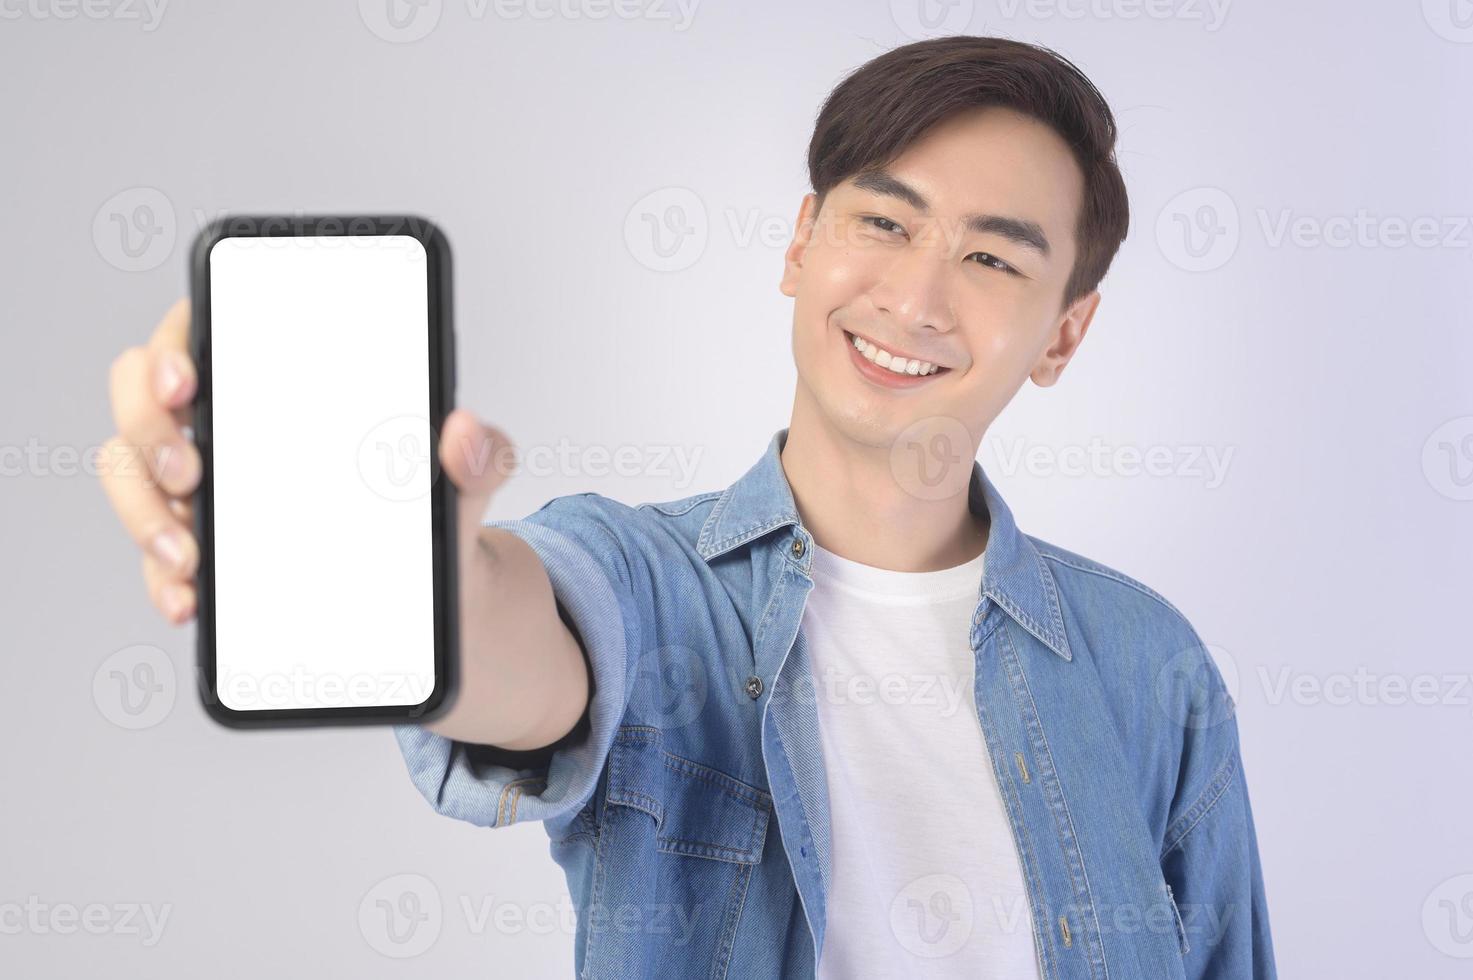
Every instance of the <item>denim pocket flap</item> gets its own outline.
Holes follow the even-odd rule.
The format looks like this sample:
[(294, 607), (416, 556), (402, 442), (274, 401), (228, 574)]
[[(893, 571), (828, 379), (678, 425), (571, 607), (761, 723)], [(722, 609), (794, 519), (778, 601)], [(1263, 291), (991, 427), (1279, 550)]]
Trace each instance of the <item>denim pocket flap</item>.
[(618, 732), (610, 754), (607, 803), (642, 810), (655, 820), (658, 851), (739, 863), (760, 863), (771, 809), (771, 795), (720, 771), (662, 749), (659, 729), (628, 726)]

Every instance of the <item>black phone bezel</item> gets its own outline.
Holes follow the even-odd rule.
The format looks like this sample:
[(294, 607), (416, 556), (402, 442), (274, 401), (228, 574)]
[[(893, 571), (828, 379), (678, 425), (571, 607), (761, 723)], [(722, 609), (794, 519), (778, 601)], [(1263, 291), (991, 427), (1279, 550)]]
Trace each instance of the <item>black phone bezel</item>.
[[(197, 585), (197, 655), (198, 689), (207, 714), (221, 725), (238, 729), (349, 725), (423, 723), (439, 716), (452, 704), (458, 687), (458, 569), (455, 538), (456, 490), (441, 470), (437, 442), (445, 420), (455, 403), (455, 343), (451, 305), (451, 255), (447, 238), (433, 222), (419, 215), (228, 215), (214, 220), (199, 232), (192, 245), (190, 266), (191, 304), (190, 352), (197, 369), (198, 380), (193, 416), (194, 439), (203, 463), (200, 482), (194, 495), (194, 530), (200, 551)], [(430, 372), (428, 415), (436, 449), (430, 453), (435, 687), (429, 698), (415, 705), (237, 710), (223, 704), (217, 693), (215, 594), (213, 434), (212, 430), (210, 256), (215, 245), (224, 239), (241, 237), (364, 236), (409, 235), (424, 245), (427, 261), (427, 326)]]

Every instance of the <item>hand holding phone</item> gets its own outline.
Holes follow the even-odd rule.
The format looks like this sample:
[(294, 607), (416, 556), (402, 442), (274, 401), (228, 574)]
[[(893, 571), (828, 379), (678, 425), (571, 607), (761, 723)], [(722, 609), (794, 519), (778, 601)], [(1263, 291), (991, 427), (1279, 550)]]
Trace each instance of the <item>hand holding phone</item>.
[[(179, 626), (195, 618), (195, 576), (199, 548), (193, 532), (193, 498), (200, 476), (199, 454), (189, 436), (197, 378), (189, 347), (190, 300), (182, 297), (165, 313), (145, 344), (128, 348), (115, 358), (110, 369), (110, 397), (117, 433), (104, 444), (102, 482), (117, 515), (141, 550), (141, 570), (149, 600), (169, 622)], [(472, 545), (490, 497), (510, 474), (492, 467), (477, 467), (477, 458), (506, 455), (512, 440), (498, 428), (481, 423), (468, 410), (456, 409), (447, 416), (438, 448), (442, 468), (458, 489), (457, 537)], [(461, 553), (472, 553), (473, 548), (457, 548)]]
[[(570, 730), (589, 704), (584, 652), (556, 609), (550, 582), (535, 553), (513, 533), (480, 525), (490, 498), (511, 472), (514, 448), (503, 430), (482, 424), (463, 409), (445, 415), (435, 452), (443, 472), (458, 491), (453, 516), (458, 589), (459, 687), (454, 704), (428, 727), (457, 740), (520, 750), (553, 743)], [(104, 486), (127, 531), (143, 550), (143, 574), (150, 598), (173, 624), (185, 623), (196, 614), (201, 549), (194, 531), (203, 460), (189, 436), (200, 379), (190, 348), (192, 305), (183, 299), (170, 309), (145, 345), (125, 350), (111, 370), (111, 396), (118, 434), (107, 442), (102, 475)], [(261, 476), (276, 478), (310, 517), (306, 534), (264, 533), (279, 563), (305, 566), (319, 575), (329, 575), (334, 561), (318, 547), (302, 475), (285, 470), (277, 453), (250, 462)], [(252, 398), (295, 405), (302, 418), (299, 428), (309, 438), (317, 427), (302, 398), (267, 385), (257, 387)], [(257, 603), (253, 612), (268, 621), (277, 613), (272, 600)], [(291, 357), (294, 345), (284, 344), (276, 356)], [(369, 526), (360, 532), (371, 542), (378, 531)]]

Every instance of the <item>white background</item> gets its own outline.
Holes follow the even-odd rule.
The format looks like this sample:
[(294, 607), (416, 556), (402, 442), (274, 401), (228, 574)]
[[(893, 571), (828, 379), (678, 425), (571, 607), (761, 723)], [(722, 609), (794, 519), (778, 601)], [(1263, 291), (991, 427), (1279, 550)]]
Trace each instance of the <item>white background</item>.
[[(431, 29), (412, 43), (385, 40), (362, 15), (386, 4), (170, 4), (155, 31), (126, 20), (17, 18), (0, 29), (0, 73), (21, 96), (0, 103), (7, 233), (0, 237), (5, 349), (0, 359), (0, 446), (43, 449), (42, 461), (0, 480), (6, 637), (0, 677), (0, 898), (34, 893), (53, 902), (172, 902), (174, 913), (155, 947), (123, 935), (0, 935), (0, 954), (23, 976), (262, 977), (293, 963), (350, 978), (572, 975), (572, 936), (478, 913), (543, 909), (566, 894), (539, 826), (490, 831), (438, 817), (413, 787), (388, 730), (237, 734), (212, 726), (193, 692), (193, 629), (171, 630), (147, 604), (136, 555), (92, 476), (66, 471), (64, 451), (100, 444), (112, 430), (106, 396), (108, 365), (186, 291), (186, 245), (219, 212), (419, 210), (440, 223), (455, 249), (461, 401), (529, 447), (576, 446), (587, 465), (515, 476), (491, 503), (490, 517), (523, 517), (554, 495), (592, 489), (631, 503), (723, 488), (744, 472), (787, 418), (793, 386), (789, 300), (778, 292), (783, 247), (804, 191), (806, 146), (820, 102), (846, 72), (911, 36), (920, 6), (849, 1), (701, 3), (690, 22), (593, 16), (593, 3), (547, 18), (497, 16), (494, 4), (426, 3)], [(985, 440), (982, 457), (1024, 529), (1140, 578), (1178, 604), (1239, 678), (1239, 718), (1281, 976), (1462, 978), (1471, 961), (1447, 954), (1447, 918), (1424, 925), (1423, 910), (1470, 887), (1473, 705), (1293, 696), (1278, 681), (1337, 683), (1359, 670), (1407, 680), (1468, 672), (1473, 503), (1453, 497), (1422, 453), (1440, 427), (1473, 416), (1473, 253), (1466, 236), (1439, 246), (1337, 245), (1269, 236), (1283, 212), (1314, 222), (1355, 215), (1454, 222), (1473, 213), (1466, 93), (1473, 89), (1473, 45), (1449, 26), (1450, 3), (1233, 2), (1214, 28), (1206, 4), (1066, 3), (956, 3), (946, 27), (1036, 40), (1065, 52), (1098, 84), (1117, 111), (1134, 221), (1087, 339), (1057, 388), (1025, 388)], [(1018, 440), (1060, 457), (1099, 438), (1104, 446), (1234, 448), (1226, 480), (1132, 474), (1124, 466), (1068, 477), (1000, 467)], [(442, 905), (434, 941), (408, 961), (383, 957), (359, 927), (361, 903), (403, 873), (432, 885)], [(1240, 218), (1232, 254), (1211, 269), (1184, 269), (1171, 202), (1204, 188), (1225, 192)], [(143, 644), (178, 683), (150, 726), (122, 729), (110, 661)], [(683, 268), (661, 271), (643, 217), (669, 214), (651, 194), (695, 195)], [(698, 455), (693, 479), (656, 467), (619, 477), (587, 450), (625, 446)], [(162, 233), (123, 252), (115, 215), (136, 230), (147, 202)]]

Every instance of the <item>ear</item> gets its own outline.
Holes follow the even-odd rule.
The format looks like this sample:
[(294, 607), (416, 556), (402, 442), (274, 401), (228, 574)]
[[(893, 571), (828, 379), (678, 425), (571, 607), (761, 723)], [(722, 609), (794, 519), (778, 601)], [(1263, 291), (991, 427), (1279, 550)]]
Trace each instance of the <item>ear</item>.
[(810, 193), (803, 198), (795, 225), (794, 237), (785, 253), (784, 271), (780, 283), (780, 292), (790, 297), (795, 297), (804, 257), (815, 227), (819, 210), (819, 205), (816, 194)]
[(1078, 299), (1063, 312), (1052, 333), (1050, 345), (1043, 353), (1030, 374), (1030, 378), (1040, 387), (1048, 387), (1056, 382), (1082, 342), (1101, 298), (1099, 292), (1095, 290)]

